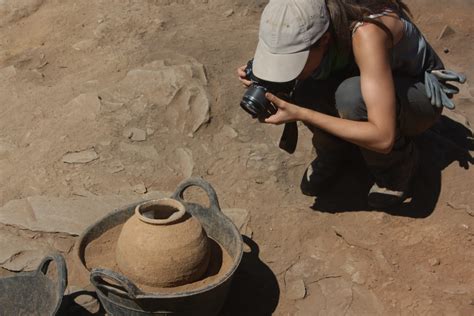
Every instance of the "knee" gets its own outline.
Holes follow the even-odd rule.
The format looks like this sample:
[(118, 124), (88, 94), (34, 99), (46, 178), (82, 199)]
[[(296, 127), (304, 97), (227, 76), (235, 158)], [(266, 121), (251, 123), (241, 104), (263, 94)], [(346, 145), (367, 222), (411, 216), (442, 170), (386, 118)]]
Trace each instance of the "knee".
[(367, 120), (367, 112), (366, 108), (365, 103), (362, 96), (360, 82), (360, 77), (352, 77), (342, 82), (337, 89), (335, 94), (336, 108), (338, 112), (340, 117), (346, 119), (360, 121)]

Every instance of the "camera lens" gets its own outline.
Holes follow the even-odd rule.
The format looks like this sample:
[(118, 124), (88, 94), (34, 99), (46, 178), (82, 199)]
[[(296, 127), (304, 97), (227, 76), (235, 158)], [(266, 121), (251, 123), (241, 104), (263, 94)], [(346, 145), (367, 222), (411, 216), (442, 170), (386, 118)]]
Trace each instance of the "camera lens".
[(266, 118), (277, 112), (275, 107), (266, 99), (265, 94), (268, 90), (262, 86), (256, 85), (251, 85), (246, 91), (239, 105), (246, 111), (254, 117), (261, 118)]

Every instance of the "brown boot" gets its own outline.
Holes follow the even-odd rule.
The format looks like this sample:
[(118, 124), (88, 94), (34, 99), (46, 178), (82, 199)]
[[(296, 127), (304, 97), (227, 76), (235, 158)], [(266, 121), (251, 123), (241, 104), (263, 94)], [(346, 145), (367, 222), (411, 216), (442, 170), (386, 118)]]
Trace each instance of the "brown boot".
[(300, 187), (301, 191), (304, 195), (311, 196), (317, 196), (331, 185), (337, 178), (341, 169), (342, 165), (342, 161), (337, 159), (331, 159), (331, 157), (318, 157), (312, 161), (305, 171), (301, 181)]
[(386, 155), (376, 153), (362, 150), (363, 155), (371, 172), (375, 179), (375, 181), (368, 194), (368, 202), (369, 206), (378, 209), (388, 208), (402, 203), (408, 196), (413, 179), (418, 169), (419, 153), (413, 141), (403, 140), (404, 143), (396, 148), (390, 153)]

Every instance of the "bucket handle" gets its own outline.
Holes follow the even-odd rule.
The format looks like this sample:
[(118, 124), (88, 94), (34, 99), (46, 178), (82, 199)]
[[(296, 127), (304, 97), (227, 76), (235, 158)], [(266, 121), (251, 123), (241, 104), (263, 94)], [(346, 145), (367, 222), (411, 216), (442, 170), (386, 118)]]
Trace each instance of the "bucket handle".
[(172, 196), (172, 198), (181, 201), (179, 202), (184, 202), (184, 197), (183, 195), (185, 190), (192, 186), (196, 186), (201, 188), (207, 193), (210, 204), (210, 209), (217, 212), (221, 212), (221, 208), (220, 208), (218, 200), (217, 195), (213, 187), (206, 181), (200, 177), (193, 177), (195, 178), (190, 178), (181, 182), (178, 186), (175, 192)]
[(58, 282), (57, 287), (57, 295), (58, 301), (57, 305), (55, 309), (55, 314), (60, 306), (68, 282), (67, 279), (67, 268), (66, 263), (62, 255), (58, 253), (54, 253), (45, 257), (41, 262), (36, 270), (35, 274), (37, 275), (42, 274), (46, 275), (48, 271), (51, 262), (53, 261), (55, 262), (58, 275), (57, 282)]
[(126, 277), (120, 274), (110, 270), (101, 268), (94, 268), (91, 272), (90, 276), (90, 280), (93, 285), (97, 288), (103, 287), (110, 288), (103, 283), (107, 283), (104, 279), (112, 280), (115, 284), (119, 285), (128, 296), (130, 298), (135, 299), (138, 295), (142, 294), (138, 287)]

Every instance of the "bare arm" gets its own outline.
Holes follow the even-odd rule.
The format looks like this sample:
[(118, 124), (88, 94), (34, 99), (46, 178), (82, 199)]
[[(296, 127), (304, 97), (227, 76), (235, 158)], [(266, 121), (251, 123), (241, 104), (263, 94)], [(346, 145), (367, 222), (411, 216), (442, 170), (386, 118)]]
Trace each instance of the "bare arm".
[(361, 87), (362, 95), (366, 104), (368, 113), (368, 121), (364, 122), (348, 120), (327, 115), (311, 110), (293, 105), (268, 93), (268, 99), (278, 107), (279, 111), (274, 115), (266, 119), (267, 123), (279, 124), (289, 121), (300, 120), (308, 124), (316, 126), (338, 137), (370, 150), (385, 153), (390, 152), (395, 138), (396, 106), (394, 86), (388, 54), (389, 40), (385, 32), (376, 26), (368, 24), (357, 31), (353, 39), (353, 48), (355, 57), (361, 73)]

